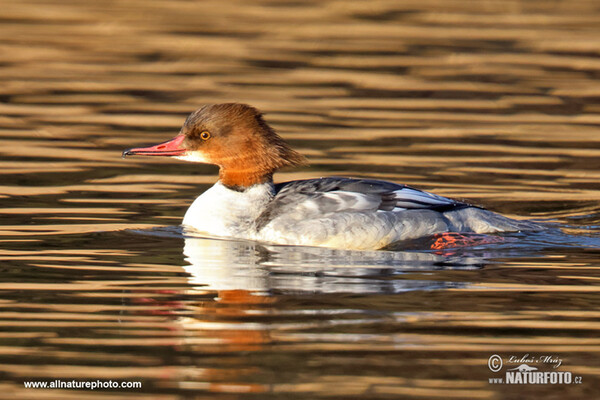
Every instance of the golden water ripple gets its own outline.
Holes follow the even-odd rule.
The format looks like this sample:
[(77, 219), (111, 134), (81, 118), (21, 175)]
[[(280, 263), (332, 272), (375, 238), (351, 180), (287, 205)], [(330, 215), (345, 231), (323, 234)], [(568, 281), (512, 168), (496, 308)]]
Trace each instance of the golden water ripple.
[[(0, 390), (12, 399), (39, 399), (321, 398), (598, 398), (600, 342), (598, 338), (598, 215), (600, 155), (599, 10), (595, 2), (419, 0), (271, 1), (100, 0), (96, 1), (0, 0), (0, 243), (0, 327)], [(188, 113), (208, 102), (242, 101), (259, 107), (276, 130), (309, 158), (311, 166), (276, 174), (278, 181), (337, 175), (387, 179), (481, 204), (515, 217), (557, 221), (557, 233), (513, 237), (514, 241), (489, 247), (429, 252), (341, 253), (181, 236), (178, 225), (190, 201), (217, 179), (215, 167), (151, 158), (120, 158), (123, 149), (161, 142), (177, 134)], [(490, 385), (489, 356), (556, 355), (564, 360), (559, 370), (584, 376), (582, 385)], [(142, 390), (25, 390), (24, 380), (142, 380)]]

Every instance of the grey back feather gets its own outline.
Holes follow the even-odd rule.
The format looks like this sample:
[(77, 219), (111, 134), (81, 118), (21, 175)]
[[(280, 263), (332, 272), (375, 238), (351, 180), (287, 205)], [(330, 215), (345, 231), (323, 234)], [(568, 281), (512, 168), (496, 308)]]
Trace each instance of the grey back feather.
[(266, 209), (259, 217), (256, 222), (258, 231), (276, 218), (287, 215), (292, 219), (299, 220), (306, 218), (319, 218), (341, 212), (358, 212), (397, 211), (425, 209), (441, 212), (462, 208), (469, 207), (469, 204), (428, 193), (403, 185), (384, 181), (365, 179), (356, 179), (337, 177), (325, 178), (286, 182), (275, 185), (275, 196)]

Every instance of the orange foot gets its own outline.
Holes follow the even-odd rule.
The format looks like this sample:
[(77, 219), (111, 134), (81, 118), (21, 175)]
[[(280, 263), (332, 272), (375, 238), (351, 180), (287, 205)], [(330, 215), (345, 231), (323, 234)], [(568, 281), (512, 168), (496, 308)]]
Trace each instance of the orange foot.
[(460, 247), (467, 247), (490, 244), (491, 243), (499, 243), (507, 241), (507, 239), (502, 237), (477, 234), (469, 234), (450, 232), (446, 232), (433, 235), (434, 242), (430, 248), (436, 250)]

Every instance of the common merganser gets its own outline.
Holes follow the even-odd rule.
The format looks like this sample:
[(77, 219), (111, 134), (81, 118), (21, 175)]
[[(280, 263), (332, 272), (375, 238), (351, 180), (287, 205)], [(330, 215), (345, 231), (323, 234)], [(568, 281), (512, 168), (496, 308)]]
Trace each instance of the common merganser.
[(528, 221), (517, 221), (467, 203), (443, 197), (404, 185), (380, 180), (331, 177), (294, 181), (274, 184), (272, 176), (279, 168), (306, 164), (305, 158), (294, 150), (267, 124), (258, 110), (246, 104), (229, 103), (207, 105), (190, 114), (177, 137), (154, 146), (124, 150), (123, 155), (168, 156), (188, 161), (213, 164), (220, 167), (218, 182), (198, 197), (188, 209), (182, 224), (212, 236), (245, 239), (280, 244), (315, 246), (360, 250), (380, 249), (400, 241), (425, 237), (444, 232), (490, 233), (540, 229), (539, 225)]

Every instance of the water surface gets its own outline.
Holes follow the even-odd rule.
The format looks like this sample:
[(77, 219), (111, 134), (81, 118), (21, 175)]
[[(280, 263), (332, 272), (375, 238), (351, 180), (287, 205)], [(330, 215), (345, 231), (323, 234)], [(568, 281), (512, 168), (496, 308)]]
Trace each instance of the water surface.
[[(9, 398), (271, 399), (306, 398), (373, 399), (420, 398), (594, 398), (599, 396), (600, 168), (600, 57), (600, 7), (593, 1), (286, 1), (59, 1), (0, 1), (0, 208), (1, 218), (0, 385)], [(178, 225), (189, 203), (216, 180), (216, 167), (167, 160), (119, 157), (122, 149), (161, 142), (175, 135), (188, 113), (208, 102), (245, 101), (265, 111), (267, 120), (312, 162), (310, 167), (277, 173), (276, 181), (334, 175), (392, 180), (479, 204), (512, 217), (538, 219), (552, 227), (545, 232), (507, 235), (505, 242), (439, 251), (417, 246), (385, 252), (346, 252), (184, 236)], [(563, 359), (557, 370), (583, 377), (580, 385), (494, 385), (488, 379), (503, 376), (488, 369), (488, 359), (496, 353), (504, 358), (547, 355)], [(55, 379), (141, 381), (141, 390), (25, 390), (23, 382)], [(551, 366), (539, 364), (539, 371), (552, 371)]]

